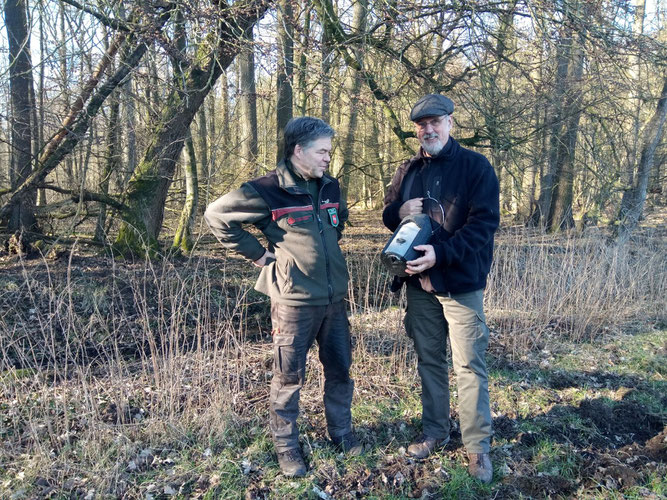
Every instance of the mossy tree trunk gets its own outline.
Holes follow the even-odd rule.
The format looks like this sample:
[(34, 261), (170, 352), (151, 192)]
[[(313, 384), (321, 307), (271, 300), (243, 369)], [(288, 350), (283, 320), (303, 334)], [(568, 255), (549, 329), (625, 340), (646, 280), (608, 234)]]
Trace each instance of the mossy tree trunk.
[[(193, 247), (192, 228), (198, 201), (198, 184), (196, 155), (191, 130), (189, 128), (186, 144), (187, 157), (185, 160), (183, 169), (185, 174), (186, 188), (186, 195), (172, 245), (172, 249), (177, 252), (190, 253)], [(179, 55), (173, 54), (172, 59), (174, 88), (179, 89), (183, 81), (184, 71), (183, 61), (187, 56), (187, 38), (183, 13), (180, 8), (175, 17), (175, 45)], [(197, 113), (201, 117), (206, 107), (202, 105)]]
[(174, 250), (187, 254), (191, 252), (194, 246), (192, 227), (193, 228), (198, 201), (198, 186), (197, 163), (195, 149), (192, 138), (190, 135), (186, 140), (187, 159), (184, 163), (184, 169), (186, 185), (186, 196), (172, 246)]
[(250, 0), (238, 3), (220, 12), (219, 33), (210, 36), (200, 44), (190, 66), (183, 76), (183, 89), (173, 89), (168, 98), (149, 145), (130, 182), (126, 198), (129, 211), (124, 214), (115, 245), (118, 250), (124, 253), (150, 253), (157, 249), (157, 241), (162, 225), (167, 193), (173, 179), (174, 172), (192, 121), (216, 81), (237, 55), (240, 47), (239, 41), (251, 31), (256, 21), (260, 19), (270, 4), (271, 0)]

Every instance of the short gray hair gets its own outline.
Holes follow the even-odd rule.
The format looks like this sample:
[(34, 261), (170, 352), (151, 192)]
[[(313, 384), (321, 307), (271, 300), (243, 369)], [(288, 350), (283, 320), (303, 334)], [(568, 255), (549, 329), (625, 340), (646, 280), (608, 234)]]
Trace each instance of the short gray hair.
[(285, 125), (284, 136), (285, 151), (284, 158), (289, 159), (292, 155), (297, 144), (306, 149), (311, 143), (320, 138), (325, 137), (334, 137), (335, 132), (327, 123), (320, 119), (306, 116), (302, 117), (293, 118)]

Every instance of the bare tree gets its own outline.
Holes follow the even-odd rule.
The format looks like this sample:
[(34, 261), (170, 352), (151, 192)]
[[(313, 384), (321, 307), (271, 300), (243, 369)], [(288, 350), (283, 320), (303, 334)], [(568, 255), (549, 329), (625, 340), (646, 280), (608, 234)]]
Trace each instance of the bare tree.
[(639, 162), (637, 172), (632, 187), (624, 192), (618, 217), (619, 221), (616, 232), (618, 241), (622, 242), (626, 240), (637, 225), (642, 215), (647, 193), (648, 183), (657, 147), (664, 135), (665, 123), (667, 119), (667, 75), (663, 77), (664, 81), (660, 97), (657, 103), (656, 109), (650, 121), (645, 125)]
[(238, 66), (240, 86), (240, 95), (239, 102), (240, 114), (239, 118), (241, 149), (241, 161), (248, 172), (257, 173), (258, 138), (257, 125), (257, 97), (255, 81), (254, 39), (252, 30), (248, 30), (243, 39), (241, 51), (238, 60)]
[(293, 115), (293, 87), (292, 83), (294, 70), (294, 15), (292, 5), (292, 0), (280, 0), (278, 8), (278, 42), (279, 46), (277, 80), (276, 125), (276, 162), (280, 162), (283, 158), (284, 152), (284, 128)]
[[(34, 104), (31, 100), (31, 95), (34, 95), (29, 33), (25, 0), (6, 0), (4, 7), (5, 21), (9, 46), (10, 96), (12, 109), (10, 122), (11, 132), (11, 163), (13, 167), (10, 171), (11, 186), (15, 189), (28, 179), (32, 171), (33, 163), (32, 149), (33, 147), (34, 131), (31, 121)], [(8, 216), (7, 227), (9, 231), (24, 229), (32, 231), (38, 229), (34, 211), (37, 193), (31, 192), (29, 196), (24, 196), (5, 213), (0, 216)]]
[(195, 53), (206, 55), (191, 61), (184, 76), (182, 89), (172, 91), (166, 101), (170, 103), (163, 111), (147, 150), (131, 181), (126, 197), (129, 210), (123, 213), (123, 221), (116, 240), (116, 247), (123, 252), (143, 252), (157, 247), (157, 239), (161, 230), (167, 193), (192, 120), (216, 81), (237, 55), (240, 49), (239, 41), (248, 37), (256, 21), (261, 18), (271, 2), (267, 0), (247, 0), (220, 11), (219, 16), (217, 40), (212, 45), (207, 37)]

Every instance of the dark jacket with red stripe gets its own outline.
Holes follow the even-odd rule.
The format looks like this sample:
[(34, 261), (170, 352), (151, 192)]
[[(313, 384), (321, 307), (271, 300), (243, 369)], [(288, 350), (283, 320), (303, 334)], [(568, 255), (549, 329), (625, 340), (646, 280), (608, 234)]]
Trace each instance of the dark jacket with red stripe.
[(205, 213), (205, 218), (213, 233), (225, 247), (234, 251), (253, 261), (260, 259), (266, 250), (261, 242), (242, 226), (252, 224), (262, 232), (268, 241), (268, 249), (276, 254), (276, 260), (263, 267), (255, 287), (259, 291), (270, 296), (273, 301), (288, 305), (324, 305), (342, 300), (347, 294), (348, 273), (345, 260), (338, 243), (348, 214), (347, 208), (341, 199), (339, 185), (336, 180), (325, 174), (320, 182), (319, 199), (314, 201), (308, 192), (297, 185), (293, 173), (282, 162), (277, 168), (266, 175), (245, 183), (240, 188), (225, 195), (209, 205)]

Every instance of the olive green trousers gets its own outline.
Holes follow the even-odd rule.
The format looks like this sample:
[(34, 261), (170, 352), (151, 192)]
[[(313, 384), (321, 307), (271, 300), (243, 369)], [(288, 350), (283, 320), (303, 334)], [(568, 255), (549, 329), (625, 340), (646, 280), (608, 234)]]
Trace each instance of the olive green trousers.
[(447, 337), (450, 341), (453, 366), (457, 382), (459, 420), (463, 443), (469, 453), (489, 453), (492, 431), (485, 353), (488, 345), (489, 332), (483, 311), (483, 290), (460, 294), (431, 294), (409, 284), (407, 288), (407, 311), (405, 317), (406, 331), (413, 340), (418, 359), (418, 370), (422, 384), (422, 421), (424, 435), (438, 439), (448, 437), (450, 430), (450, 407), (449, 378), (447, 358)]

